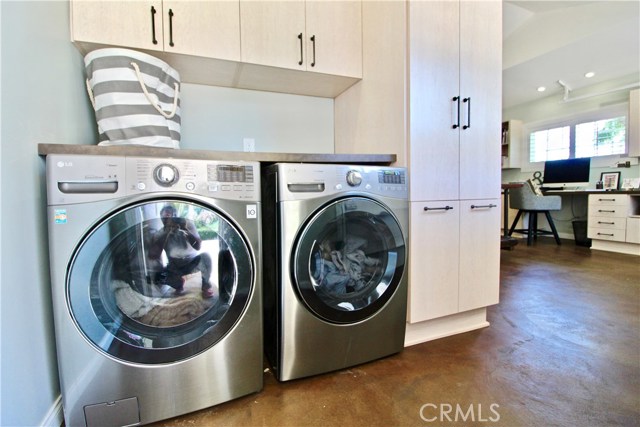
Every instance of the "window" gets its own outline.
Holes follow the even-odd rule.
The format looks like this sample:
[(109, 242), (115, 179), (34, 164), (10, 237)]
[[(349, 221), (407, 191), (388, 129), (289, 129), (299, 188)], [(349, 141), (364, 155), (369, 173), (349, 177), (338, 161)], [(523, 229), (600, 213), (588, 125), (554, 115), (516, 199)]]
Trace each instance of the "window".
[(537, 130), (530, 133), (530, 163), (549, 160), (603, 156), (621, 154), (626, 152), (625, 140), (626, 136), (626, 116), (617, 117), (591, 121), (581, 121), (558, 127)]
[(625, 117), (618, 117), (616, 118), (583, 123), (576, 125), (576, 153), (575, 157), (592, 157), (625, 153)]

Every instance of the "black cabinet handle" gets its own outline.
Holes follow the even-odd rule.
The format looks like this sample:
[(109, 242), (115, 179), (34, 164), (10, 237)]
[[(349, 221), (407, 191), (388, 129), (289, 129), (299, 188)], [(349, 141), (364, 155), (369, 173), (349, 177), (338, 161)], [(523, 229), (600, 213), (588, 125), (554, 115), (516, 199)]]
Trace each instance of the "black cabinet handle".
[(456, 128), (460, 127), (460, 97), (458, 96), (456, 96), (452, 98), (452, 101), (457, 102), (457, 123), (452, 126), (453, 129), (458, 129)]
[(613, 237), (614, 235), (615, 234), (603, 233), (598, 232), (597, 235), (606, 236)]
[(312, 61), (310, 65), (312, 66), (310, 67), (314, 67), (316, 62), (316, 50), (315, 39), (315, 35), (314, 35), (309, 39), (312, 41), (313, 53)]
[(444, 210), (446, 211), (454, 209), (452, 208), (454, 207), (450, 206), (446, 205), (448, 206), (432, 208), (428, 207), (424, 207), (424, 211), (439, 210)]
[(487, 205), (471, 205), (470, 207), (471, 209), (488, 208), (494, 208), (498, 206), (494, 204), (489, 204)]
[(172, 9), (169, 9), (168, 16), (169, 14), (169, 44), (172, 48), (174, 45), (172, 33), (172, 25), (174, 13), (173, 14)]
[(303, 63), (303, 35), (301, 32), (298, 36), (298, 38), (300, 42), (300, 61), (297, 63), (300, 65), (304, 64)]
[(614, 201), (616, 200), (612, 198), (610, 199), (605, 199), (599, 198), (598, 201)]
[(617, 211), (613, 210), (605, 210), (599, 209), (598, 212), (603, 213), (614, 213)]
[(467, 103), (467, 125), (465, 125), (464, 124), (463, 129), (467, 129), (471, 127), (471, 122), (470, 118), (471, 110), (471, 98), (470, 97), (464, 98), (462, 102)]
[(151, 15), (152, 35), (152, 42), (154, 45), (158, 44), (155, 33), (155, 17), (156, 11), (154, 7), (155, 6), (151, 6)]
[(599, 221), (596, 223), (601, 224), (613, 225), (616, 223), (614, 222), (609, 222)]

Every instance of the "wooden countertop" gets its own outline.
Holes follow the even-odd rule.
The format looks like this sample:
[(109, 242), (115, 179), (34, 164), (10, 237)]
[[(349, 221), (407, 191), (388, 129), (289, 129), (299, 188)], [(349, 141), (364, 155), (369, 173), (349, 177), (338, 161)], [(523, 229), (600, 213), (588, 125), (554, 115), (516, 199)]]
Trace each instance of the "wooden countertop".
[(146, 157), (177, 158), (175, 159), (229, 160), (257, 161), (265, 163), (315, 163), (381, 165), (389, 165), (396, 161), (396, 154), (338, 154), (306, 153), (286, 153), (252, 152), (218, 151), (179, 149), (159, 148), (143, 146), (107, 146), (63, 144), (38, 144), (38, 155), (45, 156), (51, 154), (102, 155), (119, 156)]

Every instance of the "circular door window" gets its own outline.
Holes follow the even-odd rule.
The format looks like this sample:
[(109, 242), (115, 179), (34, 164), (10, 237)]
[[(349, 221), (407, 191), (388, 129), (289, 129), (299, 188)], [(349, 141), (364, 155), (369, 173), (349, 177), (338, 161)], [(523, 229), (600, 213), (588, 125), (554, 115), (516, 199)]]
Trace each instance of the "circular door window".
[(381, 204), (371, 199), (353, 197), (336, 201), (320, 209), (304, 226), (297, 240), (292, 260), (293, 278), (300, 296), (314, 314), (325, 320), (336, 323), (352, 323), (368, 318), (382, 308), (394, 293), (400, 282), (405, 266), (405, 244), (401, 229), (395, 217)]
[(96, 347), (118, 359), (145, 364), (166, 363), (185, 359), (204, 351), (222, 338), (236, 322), (243, 312), (253, 288), (254, 268), (247, 244), (235, 226), (221, 214), (204, 205), (189, 201), (172, 199), (149, 201), (124, 208), (106, 218), (89, 232), (78, 247), (70, 264), (67, 285), (67, 296), (72, 316), (80, 330)]

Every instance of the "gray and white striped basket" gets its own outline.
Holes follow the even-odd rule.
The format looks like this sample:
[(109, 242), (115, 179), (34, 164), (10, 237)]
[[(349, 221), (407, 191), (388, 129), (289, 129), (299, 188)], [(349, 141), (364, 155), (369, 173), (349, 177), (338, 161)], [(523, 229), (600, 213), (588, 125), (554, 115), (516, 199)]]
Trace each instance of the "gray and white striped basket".
[(87, 90), (95, 111), (99, 134), (99, 145), (141, 145), (171, 148), (179, 148), (180, 138), (180, 98), (179, 93), (180, 77), (178, 72), (163, 61), (150, 55), (132, 50), (119, 48), (107, 48), (93, 51), (87, 54), (84, 59), (87, 76)]

